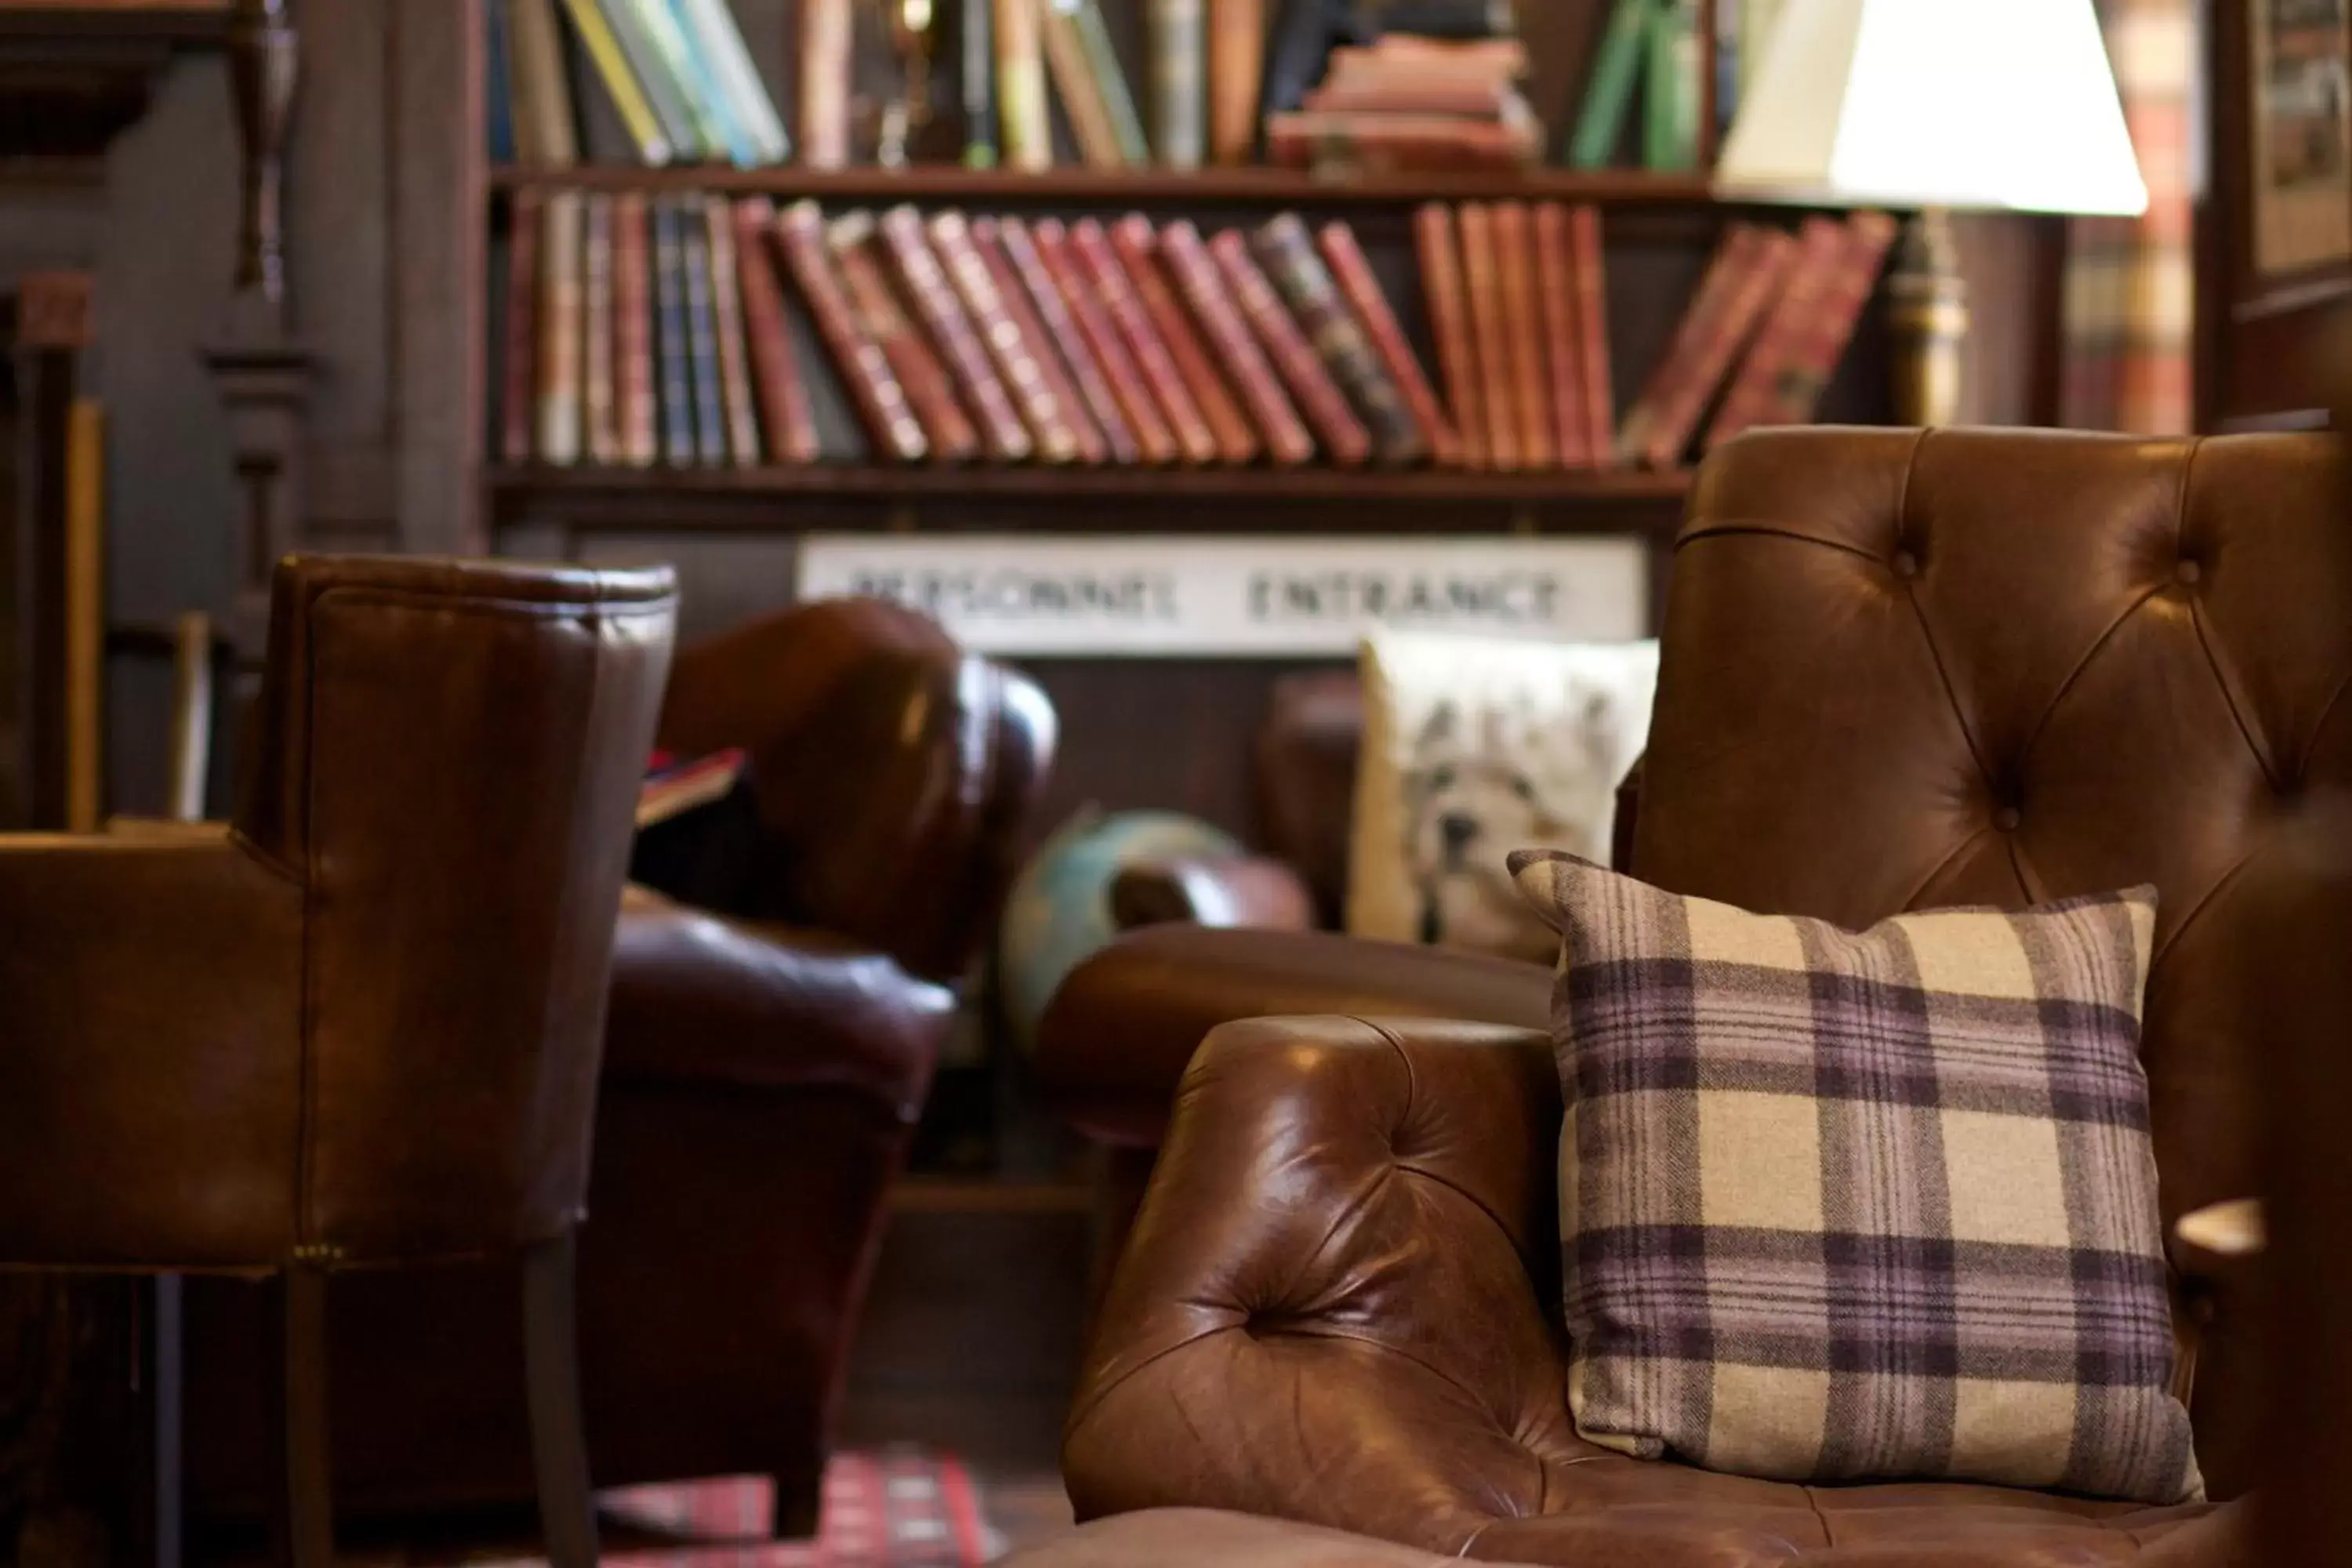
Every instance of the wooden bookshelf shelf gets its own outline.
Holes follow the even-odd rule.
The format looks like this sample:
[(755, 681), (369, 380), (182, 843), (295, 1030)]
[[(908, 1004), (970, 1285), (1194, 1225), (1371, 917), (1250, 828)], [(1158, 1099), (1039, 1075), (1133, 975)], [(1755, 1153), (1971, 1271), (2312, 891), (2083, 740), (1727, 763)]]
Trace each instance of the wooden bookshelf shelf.
[(940, 201), (1051, 205), (1181, 204), (1199, 208), (1230, 205), (1385, 205), (1475, 199), (1558, 200), (1615, 206), (1695, 207), (1718, 205), (1704, 175), (1663, 175), (1637, 170), (1582, 171), (1546, 169), (1517, 173), (1437, 173), (1339, 178), (1266, 167), (1218, 167), (1197, 170), (1057, 168), (1050, 171), (973, 170), (950, 164), (923, 164), (897, 169), (864, 167), (825, 172), (789, 165), (749, 171), (706, 165), (656, 169), (595, 164), (556, 170), (501, 166), (490, 172), (493, 187), (507, 190), (530, 185), (625, 190), (718, 191), (848, 202)]
[[(1035, 506), (1020, 526), (1051, 531), (1096, 531), (1109, 526), (1087, 502), (1127, 501), (1122, 519), (1154, 502), (1151, 526), (1210, 531), (1269, 527), (1285, 508), (1342, 505), (1351, 510), (1350, 525), (1370, 531), (1445, 531), (1448, 525), (1420, 510), (1433, 503), (1512, 508), (1537, 532), (1669, 531), (1678, 524), (1688, 473), (1503, 474), (1431, 470), (1044, 468), (910, 468), (819, 465), (742, 470), (495, 468), (488, 477), (492, 513), (501, 524), (546, 520), (579, 528), (646, 531), (779, 527), (778, 505), (797, 500), (952, 502), (961, 507), (1016, 500)], [(834, 514), (824, 526), (856, 526), (848, 514)], [(891, 527), (887, 511), (877, 510), (872, 526)], [(1002, 519), (986, 519), (971, 526), (1003, 527)], [(944, 526), (966, 526), (950, 516)]]

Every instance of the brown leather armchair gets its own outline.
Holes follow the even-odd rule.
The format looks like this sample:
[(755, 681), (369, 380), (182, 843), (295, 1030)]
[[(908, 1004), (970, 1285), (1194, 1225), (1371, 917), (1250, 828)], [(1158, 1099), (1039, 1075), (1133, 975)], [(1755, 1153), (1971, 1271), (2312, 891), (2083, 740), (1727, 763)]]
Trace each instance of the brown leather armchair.
[[(599, 1487), (719, 1474), (773, 1476), (781, 1532), (809, 1532), (850, 1338), (895, 1181), (957, 1003), (956, 987), (994, 916), (1051, 758), (1055, 717), (1041, 691), (1019, 674), (962, 652), (927, 618), (874, 600), (805, 605), (678, 650), (661, 719), (657, 744), (686, 756), (745, 747), (761, 818), (757, 874), (676, 889), (728, 905), (719, 914), (632, 887), (620, 919), (586, 1226), (579, 1245), (581, 1359), (593, 1472)], [(494, 1371), (514, 1352), (509, 1285), (492, 1272), (465, 1270), (336, 1281), (337, 1490), (350, 1503), (379, 1510), (510, 1500), (530, 1495), (523, 1408)], [(189, 1296), (191, 1497), (207, 1513), (243, 1512), (258, 1492), (263, 1433), (247, 1413), (260, 1348), (253, 1292), (207, 1284)]]
[[(1752, 435), (1709, 459), (1678, 544), (1631, 869), (1672, 890), (1862, 925), (1903, 910), (1974, 901), (2010, 905), (2152, 880), (2163, 894), (2143, 1043), (2166, 1216), (2264, 1188), (2255, 1105), (2267, 1088), (2342, 1056), (2339, 1014), (2283, 1000), (2280, 973), (2339, 965), (2346, 931), (2292, 921), (2315, 875), (2352, 857), (2352, 542), (2336, 498), (2346, 458), (2329, 437), (2253, 437), (2191, 442), (2044, 434), (1815, 429)], [(1066, 1479), (1084, 1517), (1164, 1506), (1216, 1506), (1359, 1531), (1449, 1553), (1603, 1568), (1718, 1568), (1811, 1560), (1908, 1566), (2148, 1560), (2197, 1513), (1949, 1484), (1804, 1489), (1633, 1460), (1580, 1441), (1563, 1403), (1554, 1169), (1561, 1109), (1549, 1041), (1538, 1027), (1378, 1016), (1391, 956), (1360, 952), (1361, 1002), (1339, 997), (1337, 953), (1307, 947), (1343, 1016), (1258, 1018), (1214, 1029), (1192, 1062), (1134, 1234), (1105, 1301), (1066, 1431)], [(2217, 1497), (2254, 1481), (2265, 1432), (2246, 1303), (2227, 1283), (2181, 1273), (2179, 1303), (2201, 1464)], [(1240, 972), (1276, 973), (1294, 937), (1193, 931), (1122, 944), (1129, 1011), (1090, 1015), (1108, 1049), (1165, 997), (1181, 1012)]]

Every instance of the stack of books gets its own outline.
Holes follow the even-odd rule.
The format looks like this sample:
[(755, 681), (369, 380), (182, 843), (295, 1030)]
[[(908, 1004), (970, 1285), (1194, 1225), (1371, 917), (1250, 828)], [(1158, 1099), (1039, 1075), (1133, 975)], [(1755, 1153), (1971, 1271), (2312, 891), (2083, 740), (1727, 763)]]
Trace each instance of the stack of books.
[(560, 21), (556, 0), (485, 0), (488, 153), (493, 162), (561, 169), (586, 160), (659, 166), (676, 163), (719, 162), (747, 168), (783, 163), (792, 145), (726, 0), (562, 0)]
[(1341, 47), (1332, 51), (1324, 82), (1309, 91), (1300, 110), (1271, 115), (1266, 130), (1268, 162), (1283, 166), (1371, 172), (1522, 168), (1541, 162), (1544, 131), (1517, 86), (1527, 68), (1526, 48), (1515, 39), (1451, 43), (1392, 34), (1368, 47)]
[[(1349, 226), (1281, 216), (1259, 226), (1205, 234), (1189, 220), (1063, 221), (898, 207), (827, 213), (808, 200), (527, 188), (516, 193), (509, 237), (499, 253), (498, 449), (509, 464), (750, 468), (832, 461), (1063, 466), (1433, 466), (1496, 472), (1593, 472), (1627, 463), (1663, 469), (1753, 425), (1808, 422), (1848, 343), (1895, 230), (1885, 215), (1808, 218), (1795, 235), (1744, 222), (1731, 226), (1671, 344), (1622, 422), (1616, 417), (1601, 216), (1591, 206), (1508, 202), (1426, 205), (1415, 216), (1416, 248), (1440, 374), (1429, 374)], [(813, 378), (830, 374), (856, 416), (862, 444), (822, 439), (811, 394)]]

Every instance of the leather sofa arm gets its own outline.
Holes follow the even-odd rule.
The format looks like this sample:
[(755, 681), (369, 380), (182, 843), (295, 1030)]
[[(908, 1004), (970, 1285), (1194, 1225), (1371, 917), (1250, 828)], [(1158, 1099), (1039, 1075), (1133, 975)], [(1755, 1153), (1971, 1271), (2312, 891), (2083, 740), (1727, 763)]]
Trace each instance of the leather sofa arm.
[(1310, 931), (1318, 925), (1314, 897), (1298, 872), (1284, 861), (1265, 856), (1239, 855), (1227, 857), (1200, 857), (1141, 862), (1125, 868), (1114, 880), (1109, 894), (1114, 922), (1121, 931), (1164, 923), (1187, 922), (1210, 927)]
[(1089, 1138), (1116, 1146), (1152, 1148), (1160, 1143), (1179, 1081), (1205, 1034), (1222, 1024), (1267, 1016), (1341, 1013), (1467, 1019), (1539, 1028), (1548, 1019), (1552, 975), (1541, 965), (1428, 947), (1370, 942), (1325, 932), (1219, 929), (1167, 923), (1127, 932), (1066, 978), (1041, 1021), (1034, 1068), (1039, 1084), (1070, 1121)]
[(890, 956), (826, 931), (720, 918), (674, 903), (643, 888), (632, 887), (625, 893), (615, 942), (605, 1065), (607, 1081), (706, 1085), (726, 1089), (780, 1091), (832, 1090), (856, 1095), (890, 1119), (911, 1124), (919, 1113), (941, 1043), (953, 1023), (956, 995), (943, 985), (908, 973)]
[(1325, 1016), (1255, 1019), (1216, 1029), (1193, 1060), (1129, 1244), (1105, 1299), (1065, 1435), (1064, 1474), (1081, 1519), (1160, 1506), (1215, 1507), (1352, 1530), (1449, 1554), (1464, 1552), (1496, 1521), (1541, 1512), (1558, 1466), (1613, 1458), (1573, 1436), (1560, 1395), (1554, 1157), (1562, 1110), (1549, 1038), (1538, 1030), (1444, 1021)]

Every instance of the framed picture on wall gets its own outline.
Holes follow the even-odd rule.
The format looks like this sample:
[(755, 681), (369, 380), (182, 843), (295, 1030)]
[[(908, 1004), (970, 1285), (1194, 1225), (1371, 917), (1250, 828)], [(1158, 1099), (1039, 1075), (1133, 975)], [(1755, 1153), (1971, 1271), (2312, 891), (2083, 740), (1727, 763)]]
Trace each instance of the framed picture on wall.
[(2352, 263), (2352, 0), (2249, 0), (2252, 228), (2254, 272), (2265, 278)]

